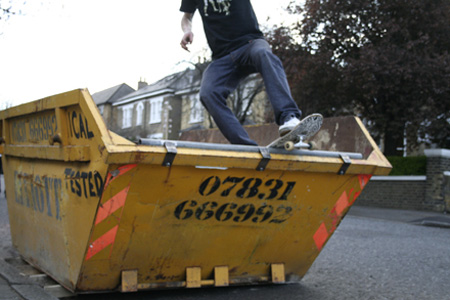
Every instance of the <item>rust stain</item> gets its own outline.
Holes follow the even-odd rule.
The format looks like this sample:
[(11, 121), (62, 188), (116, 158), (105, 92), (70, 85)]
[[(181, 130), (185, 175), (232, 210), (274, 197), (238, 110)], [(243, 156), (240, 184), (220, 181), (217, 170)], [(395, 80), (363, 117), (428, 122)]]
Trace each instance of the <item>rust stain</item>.
[(169, 183), (171, 173), (172, 169), (172, 165), (167, 168), (169, 169), (167, 175), (167, 176), (164, 182), (165, 184)]
[(138, 152), (134, 154), (134, 162), (139, 163), (145, 161), (145, 159), (147, 155), (146, 153), (142, 152)]
[(99, 145), (98, 148), (98, 150), (100, 154), (100, 156), (103, 156), (105, 149), (106, 151), (106, 146), (102, 144), (103, 145)]
[(131, 231), (129, 235), (130, 239), (129, 240), (128, 245), (125, 250), (122, 256), (122, 262), (126, 260), (126, 256), (127, 256), (131, 247), (132, 238), (136, 230), (136, 221), (137, 217), (136, 215), (133, 219), (131, 226)]
[(34, 175), (26, 175), (26, 176), (20, 173), (16, 176), (21, 179), (32, 180), (33, 176)]

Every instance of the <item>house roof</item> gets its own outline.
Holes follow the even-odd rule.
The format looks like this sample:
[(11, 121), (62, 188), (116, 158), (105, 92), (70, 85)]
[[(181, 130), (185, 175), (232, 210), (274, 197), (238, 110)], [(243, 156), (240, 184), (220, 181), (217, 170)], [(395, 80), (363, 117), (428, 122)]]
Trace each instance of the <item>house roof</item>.
[(132, 102), (141, 99), (165, 94), (188, 93), (194, 91), (200, 87), (203, 70), (205, 69), (205, 65), (200, 65), (193, 69), (187, 69), (183, 71), (167, 76), (160, 80), (125, 96), (115, 101), (115, 105), (118, 105)]
[(135, 90), (123, 82), (122, 84), (115, 86), (99, 92), (93, 94), (92, 97), (95, 103), (98, 105), (109, 103), (111, 104), (115, 102), (125, 96), (129, 94), (134, 92)]

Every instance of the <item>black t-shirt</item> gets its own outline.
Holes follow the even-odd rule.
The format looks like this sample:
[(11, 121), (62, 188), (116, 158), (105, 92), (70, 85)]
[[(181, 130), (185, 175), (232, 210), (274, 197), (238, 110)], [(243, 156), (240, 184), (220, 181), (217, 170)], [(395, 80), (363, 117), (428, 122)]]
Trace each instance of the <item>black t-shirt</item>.
[(189, 13), (193, 13), (198, 9), (201, 15), (203, 21), (205, 33), (210, 47), (213, 53), (213, 60), (224, 56), (246, 44), (251, 40), (256, 39), (263, 38), (263, 35), (259, 28), (258, 22), (250, 1), (251, 0), (182, 0), (180, 11)]

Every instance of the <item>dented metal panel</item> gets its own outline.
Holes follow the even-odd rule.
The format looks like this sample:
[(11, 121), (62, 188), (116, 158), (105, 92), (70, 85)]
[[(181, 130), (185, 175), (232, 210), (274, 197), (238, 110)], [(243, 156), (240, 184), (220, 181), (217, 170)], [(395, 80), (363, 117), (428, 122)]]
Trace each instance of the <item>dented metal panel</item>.
[[(147, 145), (136, 145), (107, 130), (87, 90), (77, 90), (23, 105), (0, 112), (4, 169), (13, 243), (24, 259), (47, 273), (71, 291), (86, 292), (120, 290), (125, 292), (156, 288), (181, 288), (293, 282), (302, 278), (335, 230), (372, 175), (386, 175), (391, 167), (372, 140), (359, 119), (353, 118), (326, 124), (315, 138), (321, 150), (294, 152), (279, 151), (261, 152), (260, 148), (181, 143), (151, 142)], [(352, 133), (356, 140), (348, 138)]]

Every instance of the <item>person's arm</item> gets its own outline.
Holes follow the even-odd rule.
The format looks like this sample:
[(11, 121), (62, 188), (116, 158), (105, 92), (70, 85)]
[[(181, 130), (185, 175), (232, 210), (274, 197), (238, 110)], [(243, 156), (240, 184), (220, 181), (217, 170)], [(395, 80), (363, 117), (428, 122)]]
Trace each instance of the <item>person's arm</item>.
[(192, 31), (192, 25), (193, 13), (184, 13), (182, 18), (181, 25), (182, 29), (184, 33), (181, 43), (181, 47), (187, 51), (189, 51), (187, 45), (192, 43), (194, 35)]

